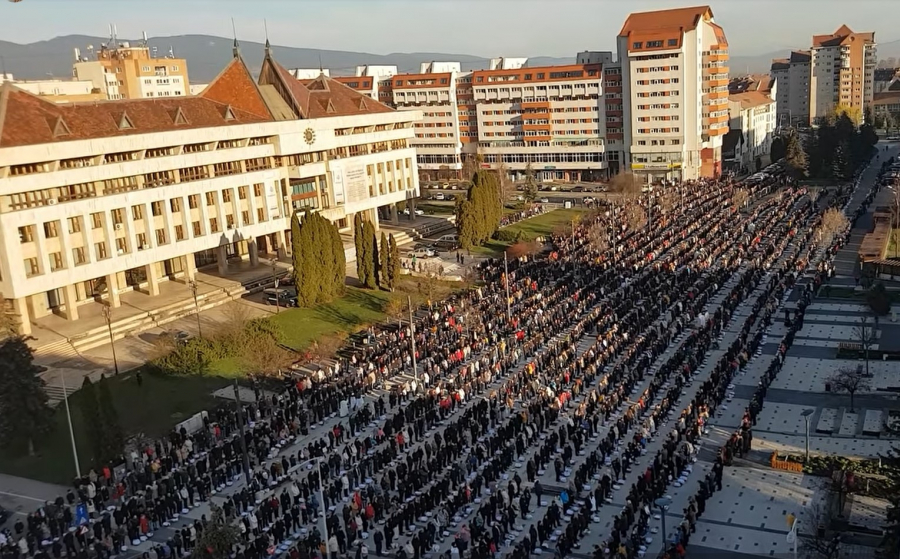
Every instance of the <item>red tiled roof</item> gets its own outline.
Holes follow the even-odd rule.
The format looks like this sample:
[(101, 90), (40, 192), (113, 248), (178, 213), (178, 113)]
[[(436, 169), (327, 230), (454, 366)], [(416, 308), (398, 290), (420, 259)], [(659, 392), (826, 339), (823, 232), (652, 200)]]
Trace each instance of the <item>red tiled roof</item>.
[(317, 118), (393, 112), (391, 108), (361, 93), (350, 87), (323, 74), (313, 80), (298, 80), (309, 92), (308, 118)]
[(768, 104), (774, 104), (775, 102), (772, 98), (765, 94), (757, 91), (751, 91), (744, 93), (729, 95), (729, 100), (733, 102), (740, 102), (742, 110)]
[(626, 36), (635, 31), (641, 32), (671, 30), (681, 29), (686, 30), (693, 29), (704, 16), (712, 17), (712, 12), (710, 6), (698, 6), (648, 12), (631, 13), (626, 20), (618, 36)]
[(260, 93), (256, 84), (240, 56), (233, 58), (228, 65), (198, 96), (221, 103), (262, 118), (270, 118), (270, 113)]
[(827, 47), (847, 44), (852, 39), (859, 38), (867, 42), (874, 42), (874, 33), (870, 32), (863, 32), (859, 33), (853, 32), (847, 25), (843, 25), (833, 33), (826, 35), (813, 35), (813, 47)]
[[(269, 117), (256, 115), (232, 106), (233, 120), (226, 119), (227, 105), (201, 97), (177, 97), (57, 104), (47, 101), (18, 88), (7, 82), (0, 89), (0, 147), (13, 147), (55, 142), (121, 136), (186, 129), (191, 129), (269, 121)], [(126, 116), (128, 125), (122, 126)], [(59, 125), (60, 119), (64, 126)]]
[(300, 113), (299, 118), (310, 118), (309, 113), (309, 91), (302, 85), (300, 81), (293, 77), (290, 72), (273, 59), (268, 53), (263, 64), (270, 64), (275, 74), (285, 87), (285, 90), (291, 98), (289, 101), (293, 103)]

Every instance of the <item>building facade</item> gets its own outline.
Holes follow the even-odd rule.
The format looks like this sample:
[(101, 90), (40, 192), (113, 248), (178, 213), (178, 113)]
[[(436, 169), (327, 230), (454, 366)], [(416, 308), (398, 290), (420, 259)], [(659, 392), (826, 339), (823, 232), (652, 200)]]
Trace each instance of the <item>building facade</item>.
[(82, 58), (77, 50), (73, 71), (76, 79), (89, 81), (110, 100), (188, 96), (190, 93), (186, 60), (174, 57), (158, 58), (151, 55), (151, 49), (144, 43), (134, 46), (124, 42), (104, 45), (94, 53), (94, 59)]
[(618, 35), (618, 50), (622, 73), (625, 139), (625, 147), (631, 172), (644, 183), (676, 179), (684, 180), (717, 176), (722, 170), (722, 139), (728, 131), (728, 44), (723, 29), (715, 23), (709, 6), (630, 14)]
[(874, 91), (874, 71), (877, 64), (877, 54), (874, 32), (855, 33), (844, 24), (831, 35), (813, 35), (810, 66), (810, 121), (813, 123), (832, 114), (837, 106), (846, 106), (858, 110), (860, 115), (864, 114), (865, 108), (872, 102)]
[(810, 118), (810, 80), (811, 72), (810, 67), (811, 55), (809, 51), (792, 51), (789, 58), (779, 59), (773, 59), (771, 66), (771, 75), (778, 85), (777, 104), (777, 118), (779, 127), (799, 124), (808, 125)]
[(730, 132), (726, 135), (724, 149), (726, 162), (731, 163), (733, 168), (757, 171), (769, 163), (771, 147), (777, 125), (777, 103), (770, 93), (757, 90), (729, 95)]
[(106, 100), (107, 96), (94, 86), (93, 82), (85, 80), (62, 80), (58, 79), (38, 80), (15, 80), (11, 74), (0, 76), (0, 84), (4, 81), (10, 81), (18, 88), (55, 103), (65, 103)]
[(244, 258), (255, 264), (263, 253), (282, 254), (289, 250), (291, 218), (307, 208), (317, 210), (348, 232), (355, 214), (363, 212), (377, 224), (379, 207), (396, 217), (396, 204), (419, 196), (415, 149), (410, 144), (419, 113), (395, 111), (324, 76), (304, 83), (295, 79), (267, 53), (257, 83), (238, 55), (199, 96), (149, 98), (100, 103), (56, 105), (6, 83), (0, 94), (0, 177), (0, 291), (20, 320), (22, 333), (29, 333), (32, 323), (53, 312), (77, 321), (80, 307), (102, 303), (117, 307), (122, 291), (139, 290), (157, 296), (162, 281), (190, 281), (198, 267), (217, 265), (219, 273), (228, 274), (230, 260)]

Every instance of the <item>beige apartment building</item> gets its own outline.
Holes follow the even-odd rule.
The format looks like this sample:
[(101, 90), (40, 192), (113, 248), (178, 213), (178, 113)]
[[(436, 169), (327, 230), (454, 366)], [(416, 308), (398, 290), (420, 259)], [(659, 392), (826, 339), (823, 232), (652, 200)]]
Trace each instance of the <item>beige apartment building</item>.
[(139, 45), (133, 46), (126, 42), (103, 45), (89, 57), (80, 57), (81, 52), (76, 49), (76, 60), (73, 67), (75, 79), (91, 81), (96, 88), (112, 100), (188, 96), (190, 92), (186, 60), (172, 56), (162, 58), (152, 57), (150, 48), (145, 42)]
[(873, 100), (874, 90), (874, 71), (877, 64), (877, 53), (874, 32), (854, 32), (847, 25), (843, 25), (832, 34), (813, 36), (812, 41), (810, 68), (810, 122), (815, 123), (818, 119), (829, 116), (837, 105), (843, 105), (858, 109), (861, 115)]
[(808, 124), (810, 120), (810, 81), (811, 73), (810, 66), (811, 56), (810, 51), (795, 50), (791, 52), (789, 58), (773, 59), (770, 70), (771, 76), (777, 83), (777, 114), (778, 126), (787, 126), (799, 124)]

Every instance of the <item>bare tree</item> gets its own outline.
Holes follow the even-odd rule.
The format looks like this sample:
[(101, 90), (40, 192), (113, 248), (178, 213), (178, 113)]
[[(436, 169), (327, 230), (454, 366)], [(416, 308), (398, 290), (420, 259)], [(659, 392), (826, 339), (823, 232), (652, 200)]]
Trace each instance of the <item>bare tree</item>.
[(840, 537), (832, 536), (829, 529), (833, 516), (830, 507), (819, 502), (815, 502), (807, 507), (803, 521), (798, 528), (798, 536), (800, 540), (800, 548), (803, 552), (803, 557), (810, 559), (835, 559), (839, 556), (840, 546)]
[(8, 338), (18, 336), (18, 321), (14, 311), (11, 307), (11, 301), (8, 301), (0, 292), (0, 341), (4, 340)]
[(621, 193), (624, 200), (628, 200), (638, 198), (641, 192), (640, 184), (635, 179), (634, 175), (631, 173), (622, 172), (613, 177), (609, 182), (610, 192)]
[(241, 347), (240, 363), (248, 373), (256, 375), (271, 376), (278, 375), (290, 365), (291, 359), (290, 352), (281, 347), (272, 337), (263, 335), (247, 336), (243, 341)]
[(749, 193), (745, 188), (740, 188), (735, 190), (732, 196), (732, 202), (735, 210), (739, 211), (743, 209), (746, 205), (749, 200)]
[(865, 373), (866, 377), (870, 377), (869, 370), (869, 351), (871, 347), (877, 340), (877, 333), (875, 327), (869, 324), (868, 317), (864, 316), (860, 318), (858, 325), (854, 327), (852, 333), (855, 340), (861, 345), (864, 352), (865, 368)]
[(830, 246), (836, 237), (845, 231), (849, 226), (849, 221), (842, 211), (836, 208), (829, 208), (823, 215), (819, 228), (818, 235), (823, 246)]
[(586, 234), (587, 240), (591, 248), (598, 253), (603, 254), (610, 248), (610, 237), (607, 224), (604, 222), (598, 222), (596, 221), (586, 226)]
[(624, 209), (626, 223), (631, 230), (637, 230), (644, 226), (647, 222), (647, 211), (636, 201), (631, 202)]
[(313, 360), (320, 361), (333, 359), (344, 344), (347, 338), (347, 333), (343, 331), (339, 331), (334, 333), (324, 335), (313, 342), (308, 351), (309, 357)]
[(478, 163), (475, 156), (471, 154), (463, 154), (462, 171), (462, 179), (466, 181), (471, 181), (475, 173), (478, 169)]
[(506, 252), (509, 258), (514, 259), (518, 259), (524, 256), (530, 257), (539, 252), (541, 248), (541, 244), (534, 240), (529, 241), (520, 241), (507, 248)]
[(396, 320), (399, 328), (402, 324), (402, 320), (406, 313), (403, 301), (400, 297), (391, 297), (386, 304), (384, 310), (386, 315), (392, 320)]
[(860, 368), (846, 367), (842, 367), (835, 373), (830, 376), (827, 380), (831, 385), (832, 391), (840, 393), (848, 393), (850, 396), (850, 412), (855, 414), (854, 403), (854, 397), (857, 392), (861, 390), (869, 390), (871, 385), (865, 373)]
[(223, 320), (219, 323), (217, 334), (230, 341), (237, 343), (242, 343), (246, 327), (251, 318), (252, 312), (250, 306), (236, 300), (229, 302), (222, 307), (222, 312)]
[(667, 188), (660, 193), (657, 197), (657, 205), (660, 211), (664, 215), (669, 215), (671, 211), (675, 208), (677, 201), (677, 194), (674, 190)]
[(514, 199), (516, 191), (515, 183), (509, 178), (509, 170), (505, 163), (501, 162), (498, 164), (497, 171), (500, 190), (501, 202), (503, 204)]

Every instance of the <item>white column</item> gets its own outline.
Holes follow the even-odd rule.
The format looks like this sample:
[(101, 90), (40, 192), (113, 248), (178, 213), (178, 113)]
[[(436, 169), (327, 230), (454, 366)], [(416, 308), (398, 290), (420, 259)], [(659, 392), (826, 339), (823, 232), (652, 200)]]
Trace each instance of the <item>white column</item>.
[(147, 242), (150, 248), (156, 248), (158, 244), (155, 232), (156, 230), (156, 222), (155, 217), (152, 212), (152, 204), (147, 201), (144, 205), (144, 217), (143, 221), (144, 225), (144, 230)]
[(18, 315), (20, 323), (19, 324), (19, 333), (25, 336), (31, 335), (32, 331), (29, 312), (26, 298), (20, 298), (16, 299), (13, 299), (14, 312)]
[(223, 194), (224, 190), (220, 190), (215, 192), (215, 198), (217, 215), (217, 219), (220, 229), (220, 233), (224, 233), (227, 232), (227, 224), (225, 207), (223, 199)]
[(219, 273), (224, 275), (227, 271), (228, 267), (227, 258), (227, 253), (225, 245), (220, 245), (217, 249), (217, 257), (218, 269)]
[(137, 242), (135, 225), (130, 204), (123, 209), (125, 220), (125, 230), (126, 252), (134, 254), (137, 250)]
[(115, 227), (112, 221), (111, 211), (107, 210), (101, 211), (103, 234), (107, 247), (107, 254), (114, 259), (117, 255), (117, 249), (115, 241)]
[(257, 266), (259, 263), (258, 248), (257, 244), (256, 237), (253, 237), (247, 240), (249, 257), (250, 262), (252, 266)]
[(71, 321), (78, 320), (79, 316), (77, 306), (77, 299), (75, 285), (73, 284), (68, 284), (62, 288), (64, 296), (66, 311), (65, 309), (66, 318)]
[(118, 281), (118, 273), (111, 273), (106, 276), (107, 287), (108, 291), (108, 301), (111, 307), (117, 308), (121, 305), (120, 301)]
[(193, 253), (184, 256), (184, 278), (186, 282), (189, 281), (195, 280), (196, 274), (196, 261)]
[(67, 218), (61, 218), (59, 223), (58, 232), (58, 236), (62, 258), (62, 262), (64, 269), (71, 270), (73, 267), (73, 260), (71, 250), (71, 244), (69, 240), (69, 224)]
[(193, 239), (194, 235), (192, 222), (191, 209), (189, 205), (189, 196), (181, 196), (181, 207), (182, 209), (181, 214), (182, 226), (185, 231), (185, 239)]
[(241, 202), (238, 191), (237, 187), (230, 187), (232, 201), (231, 203), (234, 219), (235, 228), (240, 228), (243, 224), (241, 209)]
[(39, 265), (39, 270), (41, 274), (50, 272), (49, 255), (46, 246), (46, 240), (43, 222), (38, 222), (35, 226), (37, 234), (35, 238), (37, 254)]
[[(248, 206), (249, 210), (250, 224), (258, 224), (258, 219), (257, 215), (258, 213), (258, 206), (255, 194), (254, 185), (252, 184), (248, 186)], [(263, 194), (264, 196), (264, 189)]]
[[(166, 234), (167, 244), (174, 244), (176, 240), (174, 229), (174, 219), (173, 212), (171, 208), (171, 200), (167, 199), (162, 202), (163, 206), (163, 213), (164, 227)], [(176, 198), (179, 202), (179, 204), (183, 203), (183, 198)]]
[(286, 236), (284, 230), (279, 229), (276, 233), (276, 243), (277, 245), (276, 250), (278, 258), (282, 258), (286, 256), (287, 249), (286, 244)]
[(145, 266), (145, 270), (148, 283), (148, 291), (149, 295), (154, 296), (159, 295), (159, 277), (157, 263), (153, 262)]

